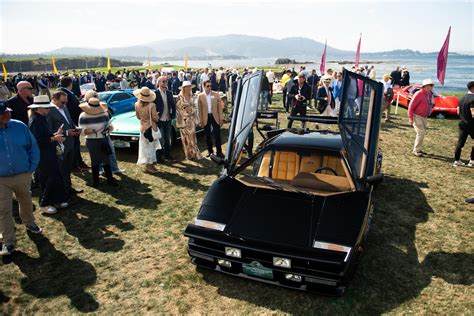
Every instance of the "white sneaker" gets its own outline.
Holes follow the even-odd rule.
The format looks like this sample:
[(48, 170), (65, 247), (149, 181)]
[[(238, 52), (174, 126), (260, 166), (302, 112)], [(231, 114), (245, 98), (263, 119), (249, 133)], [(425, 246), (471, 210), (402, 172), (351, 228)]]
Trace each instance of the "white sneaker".
[(63, 209), (68, 207), (70, 205), (66, 202), (61, 203), (53, 206), (57, 209)]
[(57, 213), (57, 209), (53, 206), (46, 206), (41, 208), (42, 213), (47, 214), (55, 214)]
[(456, 167), (461, 166), (465, 166), (465, 164), (460, 160), (456, 160), (458, 161), (454, 161), (453, 166)]
[(468, 164), (466, 165), (469, 167), (474, 167), (474, 160), (470, 160)]
[(3, 244), (1, 248), (0, 249), (0, 256), (4, 256), (11, 255), (11, 254), (14, 250), (14, 245), (9, 245)]
[(124, 174), (125, 172), (125, 170), (123, 169), (119, 169), (112, 172), (114, 174)]

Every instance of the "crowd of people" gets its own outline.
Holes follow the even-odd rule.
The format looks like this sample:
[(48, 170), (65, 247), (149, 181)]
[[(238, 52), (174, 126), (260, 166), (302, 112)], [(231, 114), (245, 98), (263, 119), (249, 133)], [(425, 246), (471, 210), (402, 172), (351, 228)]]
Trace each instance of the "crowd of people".
[[(176, 127), (179, 131), (185, 159), (198, 160), (203, 158), (197, 142), (196, 127), (200, 126), (204, 131), (208, 157), (214, 154), (223, 159), (221, 131), (224, 122), (223, 97), (227, 96), (234, 103), (238, 79), (243, 78), (254, 71), (246, 68), (241, 72), (233, 68), (205, 69), (197, 70), (164, 72), (124, 70), (106, 74), (92, 71), (58, 75), (43, 74), (36, 76), (19, 74), (11, 77), (6, 82), (0, 81), (0, 154), (4, 160), (0, 167), (0, 229), (3, 239), (0, 255), (7, 255), (13, 251), (15, 243), (15, 232), (12, 217), (12, 200), (14, 192), (19, 204), (20, 217), (28, 230), (34, 233), (41, 233), (42, 229), (36, 224), (30, 190), (32, 177), (41, 188), (40, 209), (44, 214), (55, 214), (60, 209), (68, 207), (71, 196), (83, 192), (72, 187), (70, 173), (92, 171), (91, 187), (100, 187), (100, 174), (105, 175), (107, 185), (115, 187), (119, 185), (113, 175), (125, 172), (118, 166), (113, 143), (109, 134), (113, 129), (107, 105), (99, 100), (98, 92), (107, 90), (136, 88), (133, 93), (137, 99), (135, 113), (140, 123), (139, 149), (137, 163), (145, 166), (144, 171), (151, 174), (157, 173), (156, 163), (168, 162), (172, 163), (176, 160), (171, 154), (171, 135), (172, 121), (176, 119)], [(259, 103), (261, 111), (267, 111), (275, 91), (281, 86), (283, 97), (283, 109), (292, 116), (306, 116), (308, 108), (316, 110), (323, 116), (337, 116), (340, 109), (343, 85), (343, 73), (329, 69), (319, 77), (315, 70), (307, 71), (303, 65), (297, 73), (293, 68), (279, 73), (269, 70), (263, 72)], [(408, 118), (416, 133), (413, 154), (419, 157), (424, 156), (423, 143), (427, 128), (427, 120), (433, 106), (433, 82), (429, 79), (423, 81), (422, 89), (415, 93), (408, 109)], [(468, 93), (459, 103), (459, 138), (456, 146), (454, 167), (465, 165), (460, 159), (461, 151), (468, 137), (474, 138), (474, 121), (471, 114), (474, 104), (474, 82), (469, 82)], [(390, 108), (393, 98), (393, 89), (411, 84), (407, 67), (397, 68), (390, 74), (384, 74), (381, 81), (384, 87), (383, 110), (386, 122), (390, 120)], [(353, 67), (352, 71), (372, 79), (377, 79), (374, 66)], [(90, 157), (91, 168), (83, 161), (80, 147), (80, 136), (85, 137), (85, 144)], [(94, 83), (96, 89), (81, 93), (80, 84)], [(355, 112), (362, 96), (360, 87), (354, 96)], [(474, 167), (474, 148), (468, 166)], [(290, 119), (288, 128), (293, 127)]]

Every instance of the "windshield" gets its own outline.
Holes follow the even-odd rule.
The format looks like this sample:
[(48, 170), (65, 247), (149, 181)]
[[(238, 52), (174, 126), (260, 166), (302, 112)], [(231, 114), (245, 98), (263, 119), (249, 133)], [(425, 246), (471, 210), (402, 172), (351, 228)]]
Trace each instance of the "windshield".
[(84, 91), (91, 90), (95, 89), (95, 84), (91, 84), (93, 83), (89, 84), (84, 84), (80, 86), (81, 90), (86, 90)]
[(106, 93), (103, 93), (99, 94), (99, 100), (102, 102), (106, 102), (110, 96), (110, 94)]

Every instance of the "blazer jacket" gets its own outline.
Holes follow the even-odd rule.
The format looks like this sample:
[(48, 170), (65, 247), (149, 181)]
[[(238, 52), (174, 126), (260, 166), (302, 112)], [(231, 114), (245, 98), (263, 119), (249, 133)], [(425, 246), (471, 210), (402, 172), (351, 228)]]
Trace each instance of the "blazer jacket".
[[(166, 90), (166, 95), (169, 113), (170, 115), (170, 120), (171, 120), (175, 119), (176, 115), (176, 106), (173, 94), (170, 90)], [(156, 105), (156, 109), (160, 117), (163, 113), (164, 107), (164, 103), (159, 89), (155, 90), (156, 97), (155, 101), (154, 101)]]
[[(221, 126), (223, 125), (224, 121), (224, 116), (222, 104), (219, 94), (217, 92), (211, 91), (211, 108), (213, 117), (216, 122)], [(208, 107), (206, 95), (204, 92), (198, 95), (198, 111), (200, 123), (202, 127), (206, 126), (208, 123)]]
[(74, 149), (74, 136), (66, 136), (66, 130), (77, 128), (72, 119), (67, 108), (68, 107), (64, 107), (64, 111), (68, 120), (66, 120), (56, 107), (52, 107), (49, 112), (46, 118), (49, 125), (52, 131), (56, 132), (61, 125), (64, 124), (63, 128), (63, 134), (65, 138), (63, 143), (65, 147), (63, 151), (68, 152)]

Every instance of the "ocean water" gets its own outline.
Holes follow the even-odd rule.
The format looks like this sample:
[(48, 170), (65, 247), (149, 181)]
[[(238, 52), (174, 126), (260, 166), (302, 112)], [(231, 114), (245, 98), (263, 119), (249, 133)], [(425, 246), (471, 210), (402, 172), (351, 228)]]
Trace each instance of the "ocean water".
[[(448, 58), (447, 68), (444, 86), (441, 86), (438, 81), (436, 72), (437, 64), (437, 56), (395, 57), (370, 57), (369, 61), (381, 61), (382, 63), (378, 64), (374, 64), (377, 76), (377, 79), (381, 79), (384, 73), (390, 73), (397, 66), (406, 66), (410, 72), (411, 83), (420, 84), (424, 79), (431, 78), (436, 84), (435, 89), (438, 93), (447, 92), (462, 92), (467, 90), (466, 85), (469, 81), (474, 81), (474, 56), (462, 55), (450, 55)], [(191, 60), (187, 63), (189, 67), (207, 67), (210, 65), (214, 67), (274, 67), (276, 58), (251, 58), (253, 59), (203, 60)], [(305, 65), (307, 69), (316, 69), (319, 75), (320, 64), (319, 63), (320, 57), (309, 59), (304, 59), (294, 58), (297, 60), (304, 60), (315, 61), (315, 63)], [(350, 68), (351, 64), (343, 65), (327, 62), (326, 69), (331, 68), (335, 70), (342, 70), (342, 67)], [(171, 64), (184, 64), (183, 60), (166, 61)], [(364, 59), (362, 55), (360, 65), (365, 65)], [(351, 57), (340, 59), (343, 60), (351, 60)], [(331, 61), (331, 57), (327, 55), (327, 60)], [(298, 71), (300, 65), (295, 65)]]

